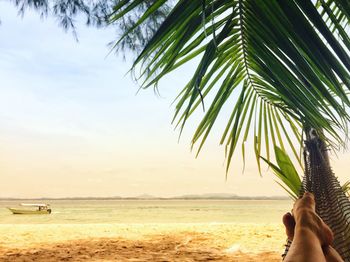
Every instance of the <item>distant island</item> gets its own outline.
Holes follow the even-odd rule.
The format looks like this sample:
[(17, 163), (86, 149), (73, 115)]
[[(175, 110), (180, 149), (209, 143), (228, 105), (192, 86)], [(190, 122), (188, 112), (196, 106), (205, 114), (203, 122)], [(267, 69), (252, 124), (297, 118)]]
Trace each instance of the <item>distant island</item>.
[(133, 197), (123, 197), (119, 196), (107, 197), (71, 197), (53, 198), (49, 197), (37, 198), (0, 198), (0, 201), (13, 200), (289, 200), (290, 198), (286, 196), (240, 196), (235, 194), (219, 193), (208, 193), (206, 194), (192, 194), (170, 197), (159, 197), (147, 194), (144, 194)]

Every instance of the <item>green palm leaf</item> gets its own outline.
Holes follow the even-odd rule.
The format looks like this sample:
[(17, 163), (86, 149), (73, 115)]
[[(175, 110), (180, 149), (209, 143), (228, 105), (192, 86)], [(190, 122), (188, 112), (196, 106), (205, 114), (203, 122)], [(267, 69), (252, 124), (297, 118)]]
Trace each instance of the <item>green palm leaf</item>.
[[(232, 112), (227, 121), (220, 144), (224, 144), (227, 151), (227, 170), (238, 144), (242, 142), (242, 153), (245, 158), (245, 144), (249, 136), (254, 140), (254, 150), (260, 170), (260, 155), (265, 152), (269, 162), (271, 148), (279, 147), (291, 151), (301, 165), (299, 150), (302, 139), (302, 126), (323, 130), (324, 137), (332, 145), (343, 144), (349, 118), (346, 108), (350, 105), (347, 92), (350, 87), (350, 76), (349, 39), (344, 35), (349, 19), (349, 5), (343, 1), (335, 1), (335, 7), (327, 1), (318, 1), (315, 5), (312, 1), (302, 0), (281, 1), (225, 0), (189, 1), (179, 0), (156, 32), (146, 45), (135, 61), (134, 68), (139, 70), (144, 79), (143, 88), (156, 85), (161, 78), (183, 64), (200, 56), (197, 68), (193, 71), (193, 76), (177, 98), (174, 121), (182, 130), (194, 111), (203, 103), (207, 110), (192, 139), (192, 145), (199, 143), (198, 152), (200, 151), (224, 106), (232, 106)], [(143, 1), (122, 1), (114, 10), (110, 22), (117, 22), (122, 15), (135, 9)], [(163, 5), (165, 1), (155, 0), (152, 5), (128, 33), (130, 33), (152, 13)], [(342, 38), (334, 37), (336, 31)]]
[(276, 146), (275, 148), (275, 153), (277, 165), (271, 163), (267, 158), (261, 157), (272, 169), (277, 178), (279, 178), (280, 182), (276, 182), (281, 185), (293, 199), (297, 200), (301, 189), (301, 180), (292, 162), (284, 150)]

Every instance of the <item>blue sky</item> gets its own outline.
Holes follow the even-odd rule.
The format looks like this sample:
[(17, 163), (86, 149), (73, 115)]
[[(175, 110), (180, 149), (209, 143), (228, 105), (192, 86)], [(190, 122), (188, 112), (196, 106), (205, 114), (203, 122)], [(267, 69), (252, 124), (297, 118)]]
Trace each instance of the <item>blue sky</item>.
[[(203, 112), (199, 112), (188, 125), (178, 144), (178, 133), (171, 124), (174, 108), (170, 104), (189, 78), (194, 65), (190, 64), (160, 82), (161, 97), (155, 96), (152, 89), (142, 91), (137, 95), (138, 86), (127, 73), (130, 67), (131, 53), (127, 56), (130, 61), (124, 61), (122, 55), (108, 55), (107, 43), (116, 38), (116, 30), (100, 30), (78, 26), (79, 43), (75, 41), (71, 33), (66, 33), (51, 19), (42, 20), (35, 14), (28, 12), (22, 20), (10, 3), (0, 2), (0, 17), (2, 21), (0, 28), (0, 145), (0, 197), (40, 197), (91, 196), (133, 196), (145, 193), (161, 196), (170, 196), (195, 193), (233, 193), (243, 195), (284, 195), (283, 191), (274, 183), (271, 174), (265, 174), (263, 178), (259, 177), (253, 159), (248, 160), (246, 171), (242, 176), (239, 156), (235, 161), (227, 181), (225, 181), (224, 148), (218, 145), (220, 133), (224, 127), (224, 120), (220, 122), (197, 160), (190, 150), (190, 137)], [(339, 169), (345, 164), (346, 157), (342, 155), (334, 166)]]

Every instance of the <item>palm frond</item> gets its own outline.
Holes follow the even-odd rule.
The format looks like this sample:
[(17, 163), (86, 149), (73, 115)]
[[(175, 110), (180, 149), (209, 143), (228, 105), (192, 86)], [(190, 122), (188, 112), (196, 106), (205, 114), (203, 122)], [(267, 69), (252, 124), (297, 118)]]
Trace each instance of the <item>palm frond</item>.
[(349, 197), (350, 197), (350, 181), (346, 181), (343, 185), (342, 188), (343, 192)]
[(295, 200), (298, 199), (299, 194), (301, 189), (301, 185), (302, 183), (300, 177), (295, 168), (292, 162), (286, 152), (282, 149), (276, 146), (274, 149), (277, 165), (272, 163), (267, 158), (261, 157), (271, 168), (273, 172), (280, 181), (276, 181), (281, 187), (285, 189), (288, 194)]
[[(144, 88), (155, 85), (164, 76), (185, 63), (199, 57), (199, 62), (191, 78), (177, 99), (174, 121), (181, 131), (192, 114), (204, 100), (206, 111), (192, 139), (192, 145), (199, 143), (198, 152), (201, 150), (223, 108), (232, 108), (231, 114), (228, 118), (220, 143), (225, 145), (227, 152), (227, 170), (238, 144), (242, 142), (242, 153), (245, 157), (245, 144), (249, 136), (254, 140), (254, 151), (260, 168), (260, 156), (264, 150), (269, 161), (271, 148), (279, 147), (286, 151), (290, 150), (301, 165), (299, 150), (302, 138), (302, 125), (324, 130), (324, 137), (331, 144), (338, 145), (343, 143), (350, 117), (346, 110), (350, 103), (347, 92), (350, 87), (350, 74), (349, 42), (346, 37), (336, 38), (332, 32), (336, 29), (340, 36), (347, 25), (349, 6), (343, 1), (336, 1), (336, 7), (320, 0), (316, 5), (310, 0), (276, 1), (230, 0), (185, 1), (179, 0), (153, 35), (135, 61), (134, 68), (140, 70)], [(114, 10), (114, 23), (122, 15), (135, 9), (142, 1), (122, 1)], [(156, 0), (135, 25), (134, 30), (153, 12), (165, 2), (161, 0)], [(331, 8), (334, 19), (327, 7)]]

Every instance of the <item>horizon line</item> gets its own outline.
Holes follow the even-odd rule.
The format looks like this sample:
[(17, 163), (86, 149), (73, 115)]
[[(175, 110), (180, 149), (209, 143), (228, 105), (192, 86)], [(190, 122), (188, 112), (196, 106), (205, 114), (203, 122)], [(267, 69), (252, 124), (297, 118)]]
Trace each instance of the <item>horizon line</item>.
[(287, 196), (242, 196), (231, 194), (233, 195), (217, 194), (218, 195), (212, 194), (187, 194), (185, 195), (173, 196), (169, 197), (151, 196), (153, 195), (142, 196), (144, 195), (136, 196), (129, 196), (125, 197), (119, 196), (100, 196), (102, 197), (87, 196), (77, 197), (79, 196), (69, 197), (35, 197), (31, 198), (17, 197), (0, 197), (0, 201), (9, 200), (170, 200), (174, 199), (183, 200), (193, 200), (197, 199), (204, 200), (211, 200), (209, 199), (216, 200), (214, 199), (223, 200), (254, 200), (287, 200), (291, 198)]

